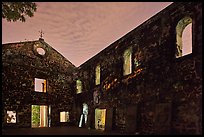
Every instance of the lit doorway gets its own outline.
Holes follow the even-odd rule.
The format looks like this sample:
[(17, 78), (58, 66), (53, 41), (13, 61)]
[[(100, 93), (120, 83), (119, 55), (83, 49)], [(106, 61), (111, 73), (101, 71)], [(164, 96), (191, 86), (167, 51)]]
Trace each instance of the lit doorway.
[(32, 105), (31, 112), (31, 126), (32, 128), (43, 127), (50, 127), (51, 123), (51, 116), (50, 118), (51, 110), (51, 106), (47, 107), (49, 106), (43, 105)]
[(106, 116), (106, 109), (100, 109), (96, 108), (95, 111), (95, 129), (101, 130), (105, 130), (105, 124), (106, 120), (105, 122)]
[(79, 127), (84, 127), (85, 126), (86, 127), (87, 126), (88, 112), (88, 105), (85, 103), (83, 103), (83, 108), (82, 113), (80, 117)]

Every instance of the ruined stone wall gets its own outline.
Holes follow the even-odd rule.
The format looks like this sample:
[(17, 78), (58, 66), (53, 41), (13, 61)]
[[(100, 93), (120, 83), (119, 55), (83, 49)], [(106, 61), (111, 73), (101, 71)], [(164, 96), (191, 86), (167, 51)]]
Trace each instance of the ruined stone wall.
[[(128, 124), (126, 114), (121, 109), (126, 109), (130, 105), (135, 105), (137, 108), (137, 117), (135, 131), (141, 134), (202, 134), (202, 127), (201, 123), (202, 119), (202, 96), (202, 79), (201, 75), (202, 65), (202, 3), (189, 2), (187, 3), (174, 3), (154, 16), (132, 31), (115, 42), (79, 67), (78, 77), (81, 79), (84, 86), (84, 92), (79, 95), (82, 102), (87, 102), (94, 113), (94, 108), (115, 108), (115, 114), (113, 117), (113, 122), (114, 129), (126, 130)], [(192, 54), (190, 54), (180, 58), (175, 58), (176, 46), (176, 25), (184, 16), (190, 16), (193, 21), (193, 41)], [(132, 47), (132, 66), (133, 72), (127, 76), (123, 76), (123, 53), (128, 47)], [(99, 86), (95, 86), (95, 68), (99, 63), (101, 67), (101, 83)], [(100, 93), (100, 100), (96, 105), (93, 100), (93, 93), (96, 91)], [(141, 63), (138, 67), (134, 62), (134, 58), (138, 59)], [(92, 116), (92, 120), (94, 120), (94, 116)]]
[[(52, 126), (60, 126), (60, 111), (68, 111), (72, 114), (72, 106), (74, 102), (74, 95), (72, 84), (72, 74), (76, 67), (73, 65), (66, 59), (46, 43), (42, 40), (38, 40), (40, 41), (35, 41), (18, 43), (4, 44), (2, 49), (2, 63), (3, 61), (2, 75), (2, 125), (4, 127), (31, 127), (31, 105), (51, 105), (51, 114)], [(34, 78), (39, 78), (47, 80), (47, 93), (35, 92), (34, 90)], [(5, 115), (7, 110), (15, 110), (17, 113), (17, 124), (7, 124)], [(46, 54), (43, 56), (38, 55), (35, 50), (35, 44), (45, 49)]]

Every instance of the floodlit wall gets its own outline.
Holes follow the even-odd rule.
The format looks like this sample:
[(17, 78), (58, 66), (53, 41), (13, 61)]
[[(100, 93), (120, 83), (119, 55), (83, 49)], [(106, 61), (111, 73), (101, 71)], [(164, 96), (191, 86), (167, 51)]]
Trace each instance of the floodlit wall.
[[(113, 109), (112, 117), (106, 116), (108, 121), (113, 120), (111, 129), (130, 133), (145, 134), (202, 134), (202, 77), (201, 73), (202, 69), (202, 3), (190, 2), (175, 2), (118, 40), (113, 43), (105, 49), (79, 67), (77, 76), (82, 82), (83, 86), (83, 90), (81, 94), (77, 94), (76, 103), (76, 107), (79, 114), (84, 101), (90, 106), (89, 120), (91, 121), (89, 127), (94, 128), (94, 109), (99, 108), (108, 110)], [(178, 57), (176, 55), (178, 47), (177, 39), (178, 35), (177, 27), (178, 23), (189, 16), (192, 20), (192, 26), (190, 35), (192, 35), (192, 53)], [(95, 85), (95, 69), (100, 64), (100, 85)], [(185, 28), (189, 23), (184, 22), (183, 29), (180, 33), (182, 33)], [(131, 54), (131, 62), (128, 62), (130, 58), (126, 58)], [(184, 41), (181, 48), (186, 46)], [(126, 66), (129, 64), (131, 65), (131, 69)], [(136, 120), (131, 122), (130, 117)], [(131, 53), (126, 51), (131, 48)]]
[[(3, 62), (2, 71), (2, 127), (31, 127), (31, 105), (51, 105), (51, 126), (60, 126), (60, 111), (66, 111), (72, 113), (72, 108), (74, 101), (74, 97), (75, 91), (72, 90), (73, 73), (75, 69), (75, 66), (71, 64), (71, 63), (55, 50), (47, 44), (44, 40), (41, 39), (36, 41), (14, 43), (2, 44), (2, 64)], [(16, 112), (16, 124), (6, 122), (6, 112), (7, 110)], [(37, 49), (39, 48), (44, 50), (43, 52)], [(68, 124), (74, 121), (70, 121), (66, 124)]]

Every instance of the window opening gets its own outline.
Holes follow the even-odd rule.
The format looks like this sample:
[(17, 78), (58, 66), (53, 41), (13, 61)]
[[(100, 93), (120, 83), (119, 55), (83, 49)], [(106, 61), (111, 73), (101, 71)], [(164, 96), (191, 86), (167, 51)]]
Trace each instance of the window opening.
[(95, 81), (96, 85), (99, 85), (100, 83), (100, 65), (97, 65), (95, 71), (96, 71), (96, 75), (95, 73), (96, 77)]
[(47, 83), (45, 79), (43, 79), (35, 78), (35, 91), (38, 92), (42, 92), (46, 93), (46, 83)]
[(16, 123), (16, 111), (7, 111), (7, 116), (6, 114), (7, 118), (7, 123)]
[(132, 49), (130, 48), (128, 49), (126, 49), (123, 55), (124, 60), (123, 67), (123, 75), (127, 75), (131, 73), (132, 73)]
[(60, 112), (60, 122), (69, 122), (69, 112), (68, 112), (62, 111), (64, 112)]
[(79, 80), (77, 80), (76, 83), (77, 87), (76, 85), (77, 90), (77, 94), (81, 93), (82, 91), (82, 82)]
[(176, 55), (175, 53), (176, 58), (178, 58), (189, 54), (192, 53), (192, 19), (190, 17), (186, 17), (182, 19), (178, 22), (178, 23), (176, 27)]

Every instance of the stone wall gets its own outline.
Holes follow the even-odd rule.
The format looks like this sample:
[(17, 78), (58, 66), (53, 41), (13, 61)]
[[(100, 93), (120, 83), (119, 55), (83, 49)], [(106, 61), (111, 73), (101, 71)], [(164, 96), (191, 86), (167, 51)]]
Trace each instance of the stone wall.
[[(113, 116), (113, 128), (125, 132), (128, 124), (125, 117), (127, 112), (126, 110), (129, 105), (135, 105), (137, 108), (137, 119), (135, 122), (135, 132), (142, 134), (202, 134), (202, 103), (202, 83), (201, 72), (202, 68), (202, 3), (190, 2), (182, 3), (175, 2), (121, 38), (112, 44), (92, 58), (80, 66), (77, 75), (78, 78), (82, 80), (83, 85), (83, 93), (77, 95), (81, 102), (87, 102), (92, 110), (93, 111), (91, 120), (94, 121), (94, 110), (96, 108), (115, 108), (115, 112)], [(193, 20), (193, 45), (191, 54), (179, 58), (175, 58), (176, 46), (176, 24), (186, 16), (190, 16)], [(133, 72), (129, 75), (123, 77), (123, 53), (128, 47), (132, 47), (132, 68)], [(100, 63), (101, 71), (101, 84), (97, 86), (95, 84), (95, 67)], [(96, 104), (93, 99), (93, 94), (96, 90), (100, 95), (100, 101)], [(140, 65), (135, 64), (134, 59), (135, 58), (140, 61)], [(80, 109), (82, 105), (78, 102), (77, 108)], [(94, 129), (94, 122), (90, 125), (92, 125)]]
[[(82, 104), (87, 103), (89, 111), (87, 127), (95, 128), (95, 108), (106, 108), (112, 116), (107, 116), (108, 127), (112, 130), (116, 130), (133, 134), (202, 134), (202, 76), (202, 3), (194, 2), (175, 2), (118, 40), (113, 43), (95, 56), (77, 68), (45, 42), (41, 39), (37, 41), (3, 44), (2, 57), (3, 66), (2, 71), (2, 127), (31, 127), (31, 105), (35, 104), (42, 105), (51, 105), (51, 114), (52, 126), (78, 125), (80, 116), (82, 113)], [(191, 54), (178, 58), (175, 57), (176, 47), (176, 26), (179, 21), (186, 16), (190, 16), (193, 21), (192, 23), (193, 45)], [(132, 48), (132, 73), (123, 77), (123, 52), (130, 47)], [(46, 93), (34, 92), (34, 78), (39, 78), (46, 79), (48, 84)], [(17, 124), (6, 124), (5, 115), (7, 110), (15, 110), (17, 113)], [(70, 122), (65, 124), (60, 122), (60, 111), (70, 111)], [(95, 86), (95, 67), (100, 64), (100, 84)], [(76, 95), (76, 79), (82, 80), (82, 93)], [(44, 56), (37, 54), (35, 44), (45, 49), (46, 53)], [(109, 125), (112, 118), (112, 127)], [(131, 122), (130, 117), (135, 120)], [(139, 60), (139, 65), (135, 60)]]
[[(3, 66), (2, 71), (2, 111), (2, 127), (31, 127), (31, 105), (51, 105), (51, 114), (52, 126), (60, 126), (60, 111), (68, 111), (72, 114), (72, 107), (74, 103), (74, 93), (72, 85), (73, 73), (75, 70), (75, 66), (71, 64), (71, 63), (55, 50), (47, 44), (44, 40), (40, 39), (40, 40), (35, 41), (5, 44), (3, 44), (2, 57)], [(47, 93), (34, 92), (34, 78), (39, 78), (47, 80)], [(17, 114), (17, 124), (10, 124), (6, 123), (6, 119), (5, 115), (7, 110), (15, 110)], [(35, 45), (37, 44), (45, 49), (46, 53), (44, 56), (39, 55), (35, 50)]]

